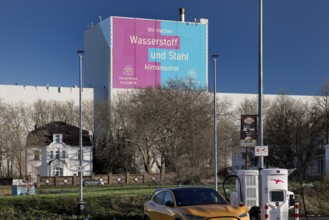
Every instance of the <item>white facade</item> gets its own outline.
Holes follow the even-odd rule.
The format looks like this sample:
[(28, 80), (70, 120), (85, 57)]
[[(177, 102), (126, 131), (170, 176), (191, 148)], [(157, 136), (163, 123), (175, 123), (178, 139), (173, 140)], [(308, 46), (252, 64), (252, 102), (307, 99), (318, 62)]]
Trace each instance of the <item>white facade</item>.
[[(69, 176), (78, 175), (79, 162), (80, 158), (80, 153), (79, 146), (72, 146), (68, 145), (61, 141), (61, 134), (53, 134), (53, 142), (46, 146), (29, 149), (27, 155), (28, 159), (27, 168), (27, 173), (35, 183), (37, 179), (37, 175), (44, 176)], [(92, 173), (92, 169), (93, 155), (92, 146), (83, 146), (82, 151), (82, 166), (84, 171), (83, 175), (90, 176)]]
[(99, 25), (96, 25), (84, 32), (84, 50), (87, 51), (84, 55), (84, 77), (85, 87), (94, 88), (95, 97), (95, 101), (106, 101), (110, 96), (111, 89), (110, 91), (111, 85), (110, 79), (111, 73), (111, 63), (110, 34), (110, 17), (100, 22)]
[[(39, 86), (13, 85), (0, 85), (0, 100), (9, 104), (14, 103), (19, 103), (21, 102), (27, 104), (31, 104), (39, 99), (49, 101), (60, 101), (65, 102), (73, 99), (78, 106), (79, 100), (79, 87), (61, 87)], [(94, 93), (92, 88), (83, 88), (82, 95), (82, 100), (93, 100), (93, 93)]]
[[(236, 93), (218, 93), (216, 94), (217, 100), (219, 103), (222, 99), (226, 99), (231, 101), (232, 103), (232, 108), (235, 108), (246, 99), (253, 100), (258, 100), (258, 94), (254, 94)], [(305, 102), (305, 103), (309, 103), (313, 101), (314, 96), (310, 96), (294, 95), (287, 95), (294, 99)], [(278, 95), (268, 94), (264, 94), (263, 96), (263, 100), (269, 100), (269, 101), (273, 100), (278, 97)]]

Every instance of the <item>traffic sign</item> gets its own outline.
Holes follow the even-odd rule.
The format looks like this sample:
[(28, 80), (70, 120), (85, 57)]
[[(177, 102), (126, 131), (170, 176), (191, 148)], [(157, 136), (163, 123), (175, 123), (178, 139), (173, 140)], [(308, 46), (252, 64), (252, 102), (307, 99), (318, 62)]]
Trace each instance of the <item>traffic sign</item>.
[(268, 146), (255, 146), (255, 156), (268, 156)]
[(84, 166), (78, 166), (78, 172), (83, 172), (84, 170)]

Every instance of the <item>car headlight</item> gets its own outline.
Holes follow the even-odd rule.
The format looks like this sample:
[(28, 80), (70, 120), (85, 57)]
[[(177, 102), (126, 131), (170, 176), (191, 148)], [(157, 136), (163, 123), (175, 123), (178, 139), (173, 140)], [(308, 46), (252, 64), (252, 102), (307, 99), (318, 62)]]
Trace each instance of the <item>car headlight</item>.
[(241, 214), (240, 213), (239, 218), (247, 217), (248, 216), (248, 212), (245, 212)]
[(204, 218), (201, 216), (197, 216), (185, 213), (184, 215), (183, 213), (184, 218), (194, 220), (201, 220)]

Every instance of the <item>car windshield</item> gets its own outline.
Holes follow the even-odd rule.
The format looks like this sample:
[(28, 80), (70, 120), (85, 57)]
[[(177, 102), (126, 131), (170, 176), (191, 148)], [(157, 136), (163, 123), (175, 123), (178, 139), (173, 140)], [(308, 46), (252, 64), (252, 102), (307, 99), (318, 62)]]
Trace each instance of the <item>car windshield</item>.
[(177, 205), (178, 206), (202, 205), (217, 204), (227, 204), (227, 203), (223, 198), (223, 197), (218, 194), (215, 190), (208, 188), (175, 188), (177, 189), (173, 189), (173, 193), (174, 193)]

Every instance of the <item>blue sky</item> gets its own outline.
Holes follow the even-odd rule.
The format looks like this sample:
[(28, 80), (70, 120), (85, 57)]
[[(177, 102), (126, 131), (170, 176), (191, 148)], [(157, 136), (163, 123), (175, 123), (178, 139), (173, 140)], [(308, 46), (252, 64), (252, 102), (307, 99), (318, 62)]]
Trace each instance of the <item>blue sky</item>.
[[(186, 11), (185, 17), (186, 21), (192, 21), (196, 18), (209, 18), (209, 87), (212, 87), (213, 68), (211, 58), (211, 54), (220, 54), (217, 64), (217, 88), (218, 92), (253, 93), (258, 93), (258, 14), (259, 0), (204, 0), (200, 1), (180, 0), (81, 0), (0, 0), (0, 84), (12, 84), (47, 86), (69, 86), (78, 85), (78, 58), (75, 51), (83, 48), (83, 33), (91, 22), (97, 23), (100, 15), (103, 19), (112, 16), (119, 16), (171, 20), (179, 19), (178, 8), (184, 7)], [(264, 94), (276, 94), (283, 92), (293, 95), (318, 95), (321, 86), (329, 77), (329, 0), (263, 0), (264, 70)]]

